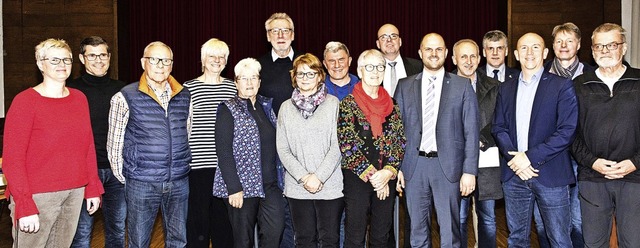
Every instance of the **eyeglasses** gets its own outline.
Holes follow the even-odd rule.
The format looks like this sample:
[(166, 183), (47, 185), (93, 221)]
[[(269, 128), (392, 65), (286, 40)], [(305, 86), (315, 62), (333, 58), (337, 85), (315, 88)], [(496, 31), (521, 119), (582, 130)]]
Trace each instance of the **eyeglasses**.
[(145, 57), (142, 58), (146, 58), (151, 65), (156, 65), (161, 61), (164, 66), (168, 66), (172, 65), (173, 61), (173, 59), (167, 58), (146, 57)]
[(399, 38), (399, 34), (393, 33), (391, 34), (384, 34), (379, 36), (378, 39), (381, 40), (389, 40), (387, 39), (393, 40), (397, 40)]
[(271, 28), (273, 29), (269, 29), (268, 32), (273, 35), (279, 35), (277, 34), (281, 33), (285, 35), (288, 35), (294, 31), (290, 28)]
[(620, 43), (616, 42), (613, 42), (605, 45), (601, 44), (594, 44), (592, 47), (593, 51), (599, 52), (603, 50), (606, 47), (608, 51), (617, 50), (619, 46), (620, 45), (624, 44), (624, 42)]
[(85, 58), (90, 61), (95, 61), (98, 57), (101, 60), (105, 60), (109, 59), (110, 55), (111, 54), (106, 53), (102, 53), (100, 54), (88, 54), (84, 55)]
[(59, 62), (63, 62), (66, 65), (70, 65), (73, 63), (73, 59), (71, 58), (61, 58), (53, 57), (51, 58), (45, 58), (41, 59), (41, 61), (46, 60), (48, 60), (51, 65), (57, 65), (61, 63)]
[(307, 79), (314, 79), (318, 73), (319, 72), (305, 72), (307, 73), (301, 72), (297, 72), (296, 74), (296, 78), (299, 79), (303, 79), (306, 75)]
[(370, 72), (374, 71), (374, 67), (378, 72), (383, 72), (385, 69), (385, 65), (376, 65), (368, 64), (363, 66), (364, 67), (366, 71)]
[(254, 76), (249, 78), (245, 77), (239, 77), (235, 79), (239, 82), (245, 83), (250, 82), (256, 82), (260, 80), (260, 78), (256, 76)]

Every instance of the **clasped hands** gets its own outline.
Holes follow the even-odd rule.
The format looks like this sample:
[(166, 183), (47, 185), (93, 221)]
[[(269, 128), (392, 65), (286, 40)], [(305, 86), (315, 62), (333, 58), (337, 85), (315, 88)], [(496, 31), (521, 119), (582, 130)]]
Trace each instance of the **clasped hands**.
[(369, 178), (369, 182), (373, 187), (376, 192), (378, 199), (383, 200), (385, 200), (388, 196), (389, 198), (389, 187), (388, 183), (391, 178), (392, 176), (393, 178), (393, 172), (390, 172), (392, 171), (385, 169), (383, 169), (376, 172), (370, 177)]
[(509, 168), (513, 170), (516, 175), (520, 177), (524, 182), (534, 177), (537, 177), (539, 170), (533, 168), (530, 161), (527, 156), (525, 152), (509, 151), (508, 154), (514, 156), (507, 164)]
[(637, 169), (633, 163), (629, 159), (619, 162), (607, 160), (602, 158), (598, 158), (594, 163), (592, 167), (595, 170), (604, 175), (605, 179), (620, 179)]
[(307, 174), (301, 178), (302, 184), (303, 182), (303, 187), (309, 192), (313, 194), (314, 194), (322, 190), (323, 186), (323, 184), (320, 179), (315, 175), (317, 174)]

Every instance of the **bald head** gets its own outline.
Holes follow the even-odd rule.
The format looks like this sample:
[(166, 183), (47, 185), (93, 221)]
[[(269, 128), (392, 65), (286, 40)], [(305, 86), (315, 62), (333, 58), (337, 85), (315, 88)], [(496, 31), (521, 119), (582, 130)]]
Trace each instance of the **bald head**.
[(527, 74), (531, 73), (531, 74), (535, 73), (543, 67), (543, 62), (547, 55), (548, 50), (545, 46), (544, 39), (539, 35), (535, 33), (525, 33), (519, 40), (518, 38), (516, 49), (514, 52), (516, 59), (520, 62), (522, 71)]
[(376, 45), (378, 49), (382, 52), (386, 59), (391, 60), (395, 60), (396, 57), (400, 55), (400, 49), (402, 42), (398, 28), (392, 24), (383, 24), (379, 29), (377, 33), (376, 40)]
[(419, 51), (419, 55), (421, 59), (426, 70), (434, 74), (442, 68), (444, 64), (448, 51), (446, 47), (445, 42), (442, 36), (436, 33), (429, 33), (423, 37), (420, 47)]

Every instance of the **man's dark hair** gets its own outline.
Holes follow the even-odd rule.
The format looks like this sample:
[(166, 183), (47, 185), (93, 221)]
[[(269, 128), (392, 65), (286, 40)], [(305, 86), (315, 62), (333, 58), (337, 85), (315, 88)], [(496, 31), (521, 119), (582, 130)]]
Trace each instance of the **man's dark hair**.
[(107, 52), (109, 53), (111, 52), (109, 47), (106, 41), (102, 37), (96, 36), (92, 36), (85, 38), (81, 41), (80, 46), (80, 54), (84, 54), (86, 51), (86, 47), (87, 45), (94, 46), (102, 45), (104, 44), (107, 48)]

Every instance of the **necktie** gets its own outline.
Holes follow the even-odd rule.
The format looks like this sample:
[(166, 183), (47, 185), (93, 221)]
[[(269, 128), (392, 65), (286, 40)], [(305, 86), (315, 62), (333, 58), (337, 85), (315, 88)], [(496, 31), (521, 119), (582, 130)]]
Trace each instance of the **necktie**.
[(493, 73), (493, 77), (494, 79), (499, 81), (499, 75), (498, 77), (499, 70), (498, 71), (497, 69), (492, 71)]
[(435, 107), (435, 86), (436, 76), (430, 76), (427, 83), (426, 87), (425, 100), (425, 104), (423, 112), (423, 134), (424, 144), (423, 148), (425, 152), (436, 151), (435, 142), (435, 128), (436, 124)]
[(393, 95), (393, 91), (394, 92), (397, 85), (397, 78), (396, 73), (395, 66), (397, 62), (389, 62), (388, 64), (390, 67), (390, 88), (391, 95)]

